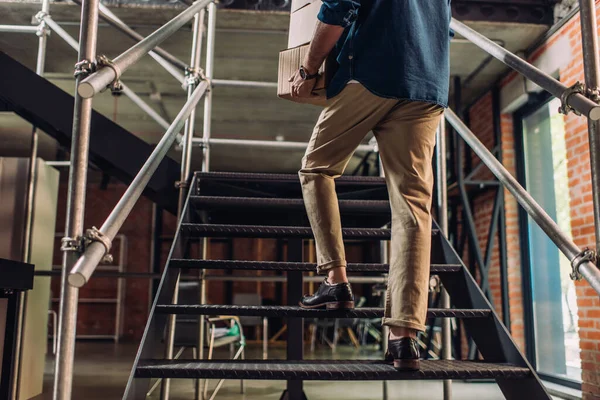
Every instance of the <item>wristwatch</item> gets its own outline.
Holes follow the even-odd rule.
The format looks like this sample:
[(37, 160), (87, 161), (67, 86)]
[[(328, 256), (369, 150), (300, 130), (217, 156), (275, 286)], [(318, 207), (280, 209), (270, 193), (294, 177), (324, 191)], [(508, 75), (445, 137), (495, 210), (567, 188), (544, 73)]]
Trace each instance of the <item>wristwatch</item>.
[(300, 66), (299, 73), (300, 71), (300, 75), (303, 80), (309, 80), (317, 78), (319, 75), (318, 71), (314, 74), (309, 74), (306, 70), (304, 66)]

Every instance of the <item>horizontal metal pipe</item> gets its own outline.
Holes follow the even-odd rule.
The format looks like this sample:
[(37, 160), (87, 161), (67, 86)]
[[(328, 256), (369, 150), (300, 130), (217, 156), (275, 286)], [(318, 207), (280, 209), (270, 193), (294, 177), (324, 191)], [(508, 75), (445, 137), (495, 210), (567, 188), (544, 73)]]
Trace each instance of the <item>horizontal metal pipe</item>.
[(114, 59), (112, 63), (112, 67), (107, 66), (102, 68), (85, 79), (81, 81), (77, 88), (79, 95), (85, 98), (90, 98), (105, 88), (118, 77), (116, 71), (123, 73), (145, 55), (173, 34), (186, 23), (193, 18), (195, 14), (214, 0), (198, 0), (191, 6), (164, 25), (123, 53)]
[[(100, 229), (100, 231), (108, 240), (112, 241), (128, 216), (154, 173), (174, 142), (177, 134), (183, 127), (187, 118), (208, 89), (208, 81), (202, 81), (185, 104), (146, 162), (142, 167)], [(77, 261), (70, 273), (68, 278), (69, 284), (75, 287), (81, 287), (88, 281), (106, 252), (104, 245), (96, 241), (91, 244)]]
[[(549, 92), (556, 97), (560, 99), (568, 88), (568, 87), (544, 72), (507, 50), (492, 41), (459, 21), (452, 19), (450, 26), (453, 30), (479, 47), (486, 52)], [(574, 94), (569, 97), (568, 102), (570, 106), (590, 119), (594, 121), (600, 120), (600, 106), (596, 103), (581, 94)]]
[[(239, 139), (222, 139), (212, 138), (208, 141), (210, 145), (226, 145), (250, 147), (271, 148), (301, 150), (305, 150), (309, 143), (302, 142), (280, 141), (253, 140)], [(357, 151), (364, 152), (368, 152), (375, 151), (375, 146), (368, 144), (362, 144), (358, 146)], [(194, 138), (192, 143), (200, 144), (204, 143), (203, 138)]]
[(229, 86), (242, 87), (265, 88), (272, 88), (276, 89), (279, 85), (275, 82), (268, 82), (252, 81), (236, 80), (232, 80), (214, 79), (210, 82), (212, 82), (213, 86)]
[(56, 167), (70, 167), (71, 164), (70, 161), (46, 161), (45, 164), (49, 166)]
[[(126, 85), (121, 81), (123, 92), (130, 100), (144, 111), (164, 129), (169, 129), (170, 124), (163, 118), (151, 107), (146, 103)], [(75, 50), (78, 50), (79, 45), (76, 40), (49, 16), (45, 16), (44, 20), (49, 27), (70, 46)]]
[(0, 25), (0, 32), (11, 33), (37, 33), (39, 27), (35, 26), (30, 26), (10, 25)]
[[(445, 113), (446, 119), (474, 152), (506, 188), (513, 194), (519, 203), (531, 217), (556, 245), (563, 254), (570, 260), (572, 260), (581, 253), (581, 249), (567, 236), (544, 210), (522, 186), (518, 182), (504, 166), (494, 156), (487, 148), (465, 124), (460, 119), (452, 110), (448, 109)], [(584, 277), (600, 295), (600, 270), (592, 262), (585, 262), (580, 267), (580, 271)]]

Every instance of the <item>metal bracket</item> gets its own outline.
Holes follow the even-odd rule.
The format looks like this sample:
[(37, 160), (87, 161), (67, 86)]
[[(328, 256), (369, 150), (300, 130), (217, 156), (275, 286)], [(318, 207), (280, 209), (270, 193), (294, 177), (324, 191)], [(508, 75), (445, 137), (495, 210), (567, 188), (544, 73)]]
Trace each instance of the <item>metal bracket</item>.
[(571, 279), (574, 280), (579, 281), (583, 279), (583, 277), (579, 270), (581, 265), (586, 262), (591, 262), (596, 264), (598, 259), (598, 255), (595, 251), (588, 248), (586, 248), (582, 251), (571, 260), (572, 272), (570, 275)]
[(122, 93), (123, 87), (122, 82), (121, 84), (120, 78), (122, 73), (119, 67), (110, 59), (104, 55), (97, 56), (96, 65), (98, 66), (112, 68), (115, 74), (115, 78), (108, 86), (108, 87), (113, 95), (118, 95)]
[(105, 254), (101, 262), (104, 263), (113, 263), (113, 258), (110, 252), (112, 245), (112, 241), (103, 233), (94, 226), (90, 229), (87, 229), (84, 236), (85, 247), (94, 242), (98, 242), (102, 244), (105, 248)]

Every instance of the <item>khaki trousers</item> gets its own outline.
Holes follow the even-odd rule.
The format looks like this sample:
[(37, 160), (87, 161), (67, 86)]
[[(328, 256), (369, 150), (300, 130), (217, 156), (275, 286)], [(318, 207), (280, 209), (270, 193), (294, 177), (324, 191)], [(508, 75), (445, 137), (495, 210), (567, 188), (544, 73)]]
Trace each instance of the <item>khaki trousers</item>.
[(299, 172), (305, 204), (315, 238), (319, 273), (326, 273), (329, 269), (346, 266), (339, 209), (334, 180), (342, 174), (357, 147), (369, 132), (373, 131), (377, 141), (385, 173), (392, 214), (391, 255), (388, 286), (383, 323), (388, 326), (410, 328), (424, 331), (427, 309), (431, 243), (431, 208), (433, 184), (432, 160), (436, 138), (436, 132), (443, 110), (440, 106), (422, 102), (381, 98), (373, 94), (358, 83), (350, 84), (337, 96), (329, 101), (316, 124)]

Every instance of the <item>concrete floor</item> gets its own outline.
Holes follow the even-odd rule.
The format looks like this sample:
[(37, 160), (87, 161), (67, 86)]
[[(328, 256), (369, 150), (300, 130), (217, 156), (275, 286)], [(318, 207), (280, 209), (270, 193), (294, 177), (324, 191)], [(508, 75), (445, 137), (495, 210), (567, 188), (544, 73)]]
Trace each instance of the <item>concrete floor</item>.
[[(104, 342), (79, 342), (77, 345), (73, 394), (72, 398), (76, 400), (112, 400), (121, 399), (138, 344), (116, 344)], [(306, 382), (305, 391), (309, 400), (321, 399), (334, 400), (373, 400), (382, 398), (383, 382)], [(227, 381), (215, 399), (278, 400), (285, 387), (285, 382), (273, 381), (246, 381), (246, 394), (240, 394), (240, 381)], [(414, 382), (388, 382), (389, 400), (431, 400), (442, 399), (442, 383), (437, 381), (418, 381)], [(464, 400), (498, 400), (504, 398), (496, 385), (492, 383), (474, 383), (454, 382), (453, 386), (454, 398)], [(193, 399), (193, 381), (178, 380), (173, 382), (171, 400), (183, 400)], [(350, 348), (340, 346), (338, 353), (333, 358), (349, 359), (360, 358), (381, 358), (381, 353), (374, 351), (366, 351), (358, 352)], [(49, 355), (47, 362), (44, 393), (34, 400), (51, 400), (52, 393), (53, 356)], [(314, 358), (332, 358), (331, 352), (324, 349), (314, 354)], [(247, 359), (259, 357), (258, 349), (248, 347)], [(281, 349), (272, 349), (270, 356), (274, 358), (282, 358), (284, 354)], [(211, 381), (209, 393), (217, 383)], [(150, 398), (159, 399), (158, 393), (154, 393)], [(217, 354), (216, 358), (228, 356), (226, 354)]]

